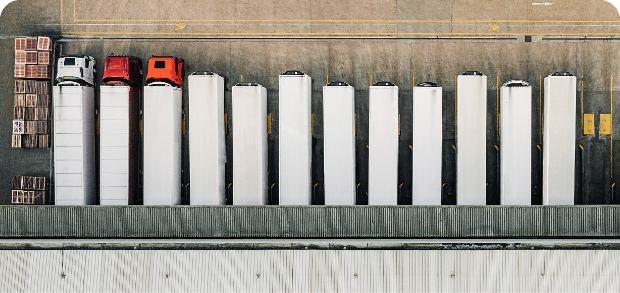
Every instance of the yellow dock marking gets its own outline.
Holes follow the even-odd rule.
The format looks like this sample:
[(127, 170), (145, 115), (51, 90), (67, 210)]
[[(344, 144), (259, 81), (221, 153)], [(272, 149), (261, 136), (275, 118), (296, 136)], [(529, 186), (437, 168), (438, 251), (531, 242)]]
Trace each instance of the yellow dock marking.
[(175, 31), (180, 31), (184, 29), (187, 26), (181, 23), (175, 23), (175, 27), (176, 25)]
[[(174, 22), (177, 27), (174, 32), (88, 32), (84, 31), (68, 32), (64, 32), (64, 1), (61, 0), (61, 33), (78, 35), (83, 34), (128, 35), (164, 35), (173, 34), (196, 35), (211, 35), (215, 36), (226, 35), (284, 35), (291, 36), (295, 35), (300, 36), (348, 36), (352, 35), (361, 36), (474, 36), (520, 36), (524, 35), (539, 36), (620, 36), (620, 33), (506, 33), (496, 33), (502, 23), (534, 24), (541, 23), (571, 23), (575, 24), (588, 23), (620, 23), (620, 20), (526, 20), (520, 19), (494, 20), (490, 19), (484, 20), (454, 19), (432, 20), (396, 19), (385, 20), (375, 19), (350, 19), (346, 20), (338, 19), (277, 19), (273, 20), (267, 19), (81, 19), (77, 17), (77, 11), (76, 4), (77, 0), (73, 0), (73, 22)], [(381, 33), (356, 32), (324, 33), (278, 32), (265, 33), (253, 32), (179, 32), (186, 27), (182, 22), (261, 22), (284, 23), (298, 22), (309, 23), (487, 23), (491, 29), (485, 33), (406, 33), (389, 32)]]

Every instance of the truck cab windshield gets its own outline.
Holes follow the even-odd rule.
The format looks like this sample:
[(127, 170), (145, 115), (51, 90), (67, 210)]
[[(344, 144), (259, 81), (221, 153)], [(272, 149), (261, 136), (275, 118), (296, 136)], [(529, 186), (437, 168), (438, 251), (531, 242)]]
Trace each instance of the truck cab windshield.
[(73, 65), (77, 64), (75, 62), (75, 58), (65, 58), (64, 63), (64, 65)]

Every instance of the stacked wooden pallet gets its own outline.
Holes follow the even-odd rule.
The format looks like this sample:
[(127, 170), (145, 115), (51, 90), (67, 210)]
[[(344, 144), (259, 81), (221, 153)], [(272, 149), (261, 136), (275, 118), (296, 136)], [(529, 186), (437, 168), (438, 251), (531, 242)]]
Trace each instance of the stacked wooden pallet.
[(15, 39), (15, 77), (14, 100), (13, 129), (12, 144), (14, 148), (50, 148), (51, 84), (50, 80), (52, 72), (51, 68), (54, 63), (53, 42), (49, 37), (26, 37)]
[(53, 40), (48, 37), (27, 37), (23, 38), (15, 38), (15, 55), (14, 78), (40, 79), (51, 80), (51, 68), (53, 64)]
[(12, 146), (15, 148), (50, 148), (50, 82), (46, 81), (26, 80), (15, 80), (13, 126), (13, 131)]
[(12, 203), (15, 204), (41, 205), (46, 204), (47, 194), (48, 194), (49, 180), (45, 177), (19, 176), (14, 176), (12, 180)]

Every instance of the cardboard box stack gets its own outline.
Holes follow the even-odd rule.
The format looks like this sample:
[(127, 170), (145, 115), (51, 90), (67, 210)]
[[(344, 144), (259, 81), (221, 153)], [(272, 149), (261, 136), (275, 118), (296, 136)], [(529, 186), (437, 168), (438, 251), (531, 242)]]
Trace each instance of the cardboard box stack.
[(46, 177), (17, 176), (14, 176), (12, 182), (12, 203), (15, 204), (40, 205), (46, 204), (49, 186), (49, 183)]
[(48, 37), (26, 37), (15, 39), (15, 78), (14, 99), (13, 129), (12, 144), (13, 148), (50, 148), (50, 141), (51, 75), (54, 62), (53, 51), (53, 40)]

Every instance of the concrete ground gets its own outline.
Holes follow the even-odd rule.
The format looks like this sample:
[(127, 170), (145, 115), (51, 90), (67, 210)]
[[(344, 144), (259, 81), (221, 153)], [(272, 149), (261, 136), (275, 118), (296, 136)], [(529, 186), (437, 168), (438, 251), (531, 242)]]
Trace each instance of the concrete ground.
[[(293, 0), (179, 1), (73, 0), (19, 0), (7, 6), (0, 17), (0, 63), (3, 69), (0, 75), (0, 204), (10, 204), (11, 177), (15, 175), (50, 176), (50, 149), (11, 149), (11, 127), (13, 100), (13, 37), (29, 35), (52, 35), (62, 47), (62, 54), (84, 54), (96, 57), (99, 82), (103, 71), (103, 59), (112, 53), (134, 55), (146, 60), (152, 55), (173, 55), (186, 59), (186, 72), (209, 70), (226, 77), (225, 112), (231, 113), (230, 87), (241, 80), (263, 84), (268, 90), (268, 111), (273, 117), (273, 131), (269, 138), (269, 185), (278, 181), (278, 74), (291, 69), (301, 70), (313, 78), (314, 147), (313, 162), (313, 183), (317, 183), (315, 203), (323, 203), (322, 88), (327, 79), (345, 81), (356, 88), (357, 137), (357, 180), (360, 184), (357, 202), (366, 203), (368, 151), (368, 87), (372, 81), (387, 80), (399, 85), (401, 124), (399, 162), (400, 204), (411, 203), (411, 133), (412, 89), (414, 82), (431, 81), (443, 86), (443, 160), (444, 204), (455, 204), (454, 104), (455, 76), (466, 70), (476, 70), (488, 75), (487, 134), (487, 204), (499, 204), (497, 165), (499, 147), (497, 123), (497, 87), (510, 79), (521, 79), (532, 83), (532, 198), (534, 203), (541, 204), (541, 155), (540, 80), (554, 71), (569, 71), (578, 77), (576, 140), (576, 202), (586, 204), (620, 203), (620, 199), (612, 194), (613, 174), (620, 174), (617, 163), (612, 162), (618, 150), (618, 130), (613, 130), (614, 150), (612, 155), (612, 136), (599, 134), (599, 114), (611, 113), (612, 94), (619, 98), (620, 82), (612, 83), (612, 76), (620, 77), (620, 16), (612, 4), (602, 0), (555, 0), (552, 5), (532, 5), (541, 1), (437, 0), (398, 1), (394, 0), (363, 1)], [(595, 135), (581, 135), (581, 111), (595, 114)], [(183, 184), (189, 183), (188, 134), (183, 138), (184, 154)], [(227, 183), (232, 179), (231, 152), (233, 126), (229, 115)], [(187, 86), (184, 84), (184, 107), (187, 114)], [(277, 203), (277, 184), (271, 202)], [(185, 203), (191, 190), (184, 190)], [(618, 101), (613, 99), (614, 108), (618, 109)], [(613, 125), (619, 124), (615, 115)]]

